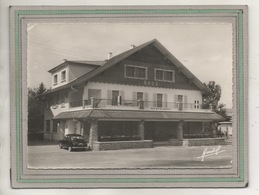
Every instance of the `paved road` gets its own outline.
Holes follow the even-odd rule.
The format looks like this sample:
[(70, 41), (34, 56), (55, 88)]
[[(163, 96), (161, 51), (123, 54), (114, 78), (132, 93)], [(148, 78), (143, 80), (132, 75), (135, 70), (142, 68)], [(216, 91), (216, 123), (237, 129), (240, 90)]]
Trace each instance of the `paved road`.
[(146, 149), (132, 149), (126, 150), (104, 151), (81, 151), (69, 152), (64, 149), (59, 149), (58, 145), (32, 145), (28, 147), (28, 164), (29, 168), (122, 168), (153, 167), (223, 167), (230, 167), (232, 158), (232, 146), (221, 146), (217, 155), (213, 154), (205, 157), (203, 161), (199, 158), (207, 148), (207, 152), (215, 150), (218, 146), (207, 146), (192, 147), (170, 146), (163, 146)]

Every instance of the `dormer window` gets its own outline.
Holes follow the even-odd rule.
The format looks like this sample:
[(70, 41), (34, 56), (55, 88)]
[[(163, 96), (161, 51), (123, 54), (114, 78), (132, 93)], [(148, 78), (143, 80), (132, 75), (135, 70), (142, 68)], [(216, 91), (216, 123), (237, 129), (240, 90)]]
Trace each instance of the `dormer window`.
[(175, 72), (172, 70), (159, 69), (155, 69), (155, 79), (156, 81), (171, 82), (175, 82)]
[(58, 83), (58, 75), (57, 74), (53, 76), (53, 85), (57, 85)]
[(61, 82), (65, 82), (66, 80), (66, 70), (65, 70), (61, 72)]

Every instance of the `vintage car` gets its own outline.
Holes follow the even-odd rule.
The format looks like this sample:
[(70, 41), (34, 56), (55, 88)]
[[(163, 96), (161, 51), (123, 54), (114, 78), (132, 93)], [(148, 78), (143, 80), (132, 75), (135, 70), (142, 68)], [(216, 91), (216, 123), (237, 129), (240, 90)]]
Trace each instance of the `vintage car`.
[(66, 148), (70, 152), (75, 149), (82, 149), (86, 150), (90, 148), (89, 147), (87, 143), (83, 138), (81, 134), (68, 134), (66, 135), (65, 135), (64, 139), (60, 140), (59, 141), (59, 145), (60, 149)]

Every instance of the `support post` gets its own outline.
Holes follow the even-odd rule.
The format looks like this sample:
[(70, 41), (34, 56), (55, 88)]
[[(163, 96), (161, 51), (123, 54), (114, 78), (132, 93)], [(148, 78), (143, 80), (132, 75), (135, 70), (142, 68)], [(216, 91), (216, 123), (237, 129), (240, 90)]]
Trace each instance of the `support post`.
[(90, 148), (93, 150), (93, 142), (98, 141), (98, 127), (97, 120), (91, 120), (90, 123), (91, 124), (90, 127), (89, 143)]
[(182, 120), (178, 122), (177, 131), (177, 138), (178, 140), (182, 140), (183, 138), (183, 127), (184, 121)]
[(141, 120), (139, 123), (138, 131), (138, 135), (142, 141), (143, 139), (144, 141), (144, 130), (145, 132), (144, 124), (144, 120)]
[(212, 132), (212, 137), (215, 138), (217, 137), (217, 123), (216, 122), (212, 122), (211, 124)]
[(94, 98), (92, 97), (90, 98), (91, 104), (91, 108), (94, 108)]
[(202, 122), (202, 133), (205, 133), (205, 122)]

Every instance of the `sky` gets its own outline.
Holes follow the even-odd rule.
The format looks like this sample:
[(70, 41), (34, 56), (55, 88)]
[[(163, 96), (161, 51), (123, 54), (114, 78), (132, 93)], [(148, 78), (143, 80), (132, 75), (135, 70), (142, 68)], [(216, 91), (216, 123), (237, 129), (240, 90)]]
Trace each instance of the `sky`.
[(232, 48), (232, 24), (228, 23), (153, 23), (96, 23), (46, 24), (40, 23), (38, 24), (29, 24), (27, 30), (27, 39), (28, 43), (27, 54), (27, 65), (28, 87), (38, 87), (41, 82), (45, 84), (47, 88), (50, 88), (51, 82), (51, 76), (48, 70), (62, 63), (64, 59), (71, 60), (106, 60), (109, 51), (116, 55), (129, 49), (132, 43), (137, 46), (155, 38), (163, 45), (180, 61), (199, 79), (204, 83), (208, 83), (210, 81), (214, 81), (222, 87), (222, 96), (219, 102), (226, 104), (226, 108), (232, 108)]

